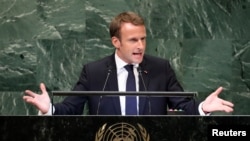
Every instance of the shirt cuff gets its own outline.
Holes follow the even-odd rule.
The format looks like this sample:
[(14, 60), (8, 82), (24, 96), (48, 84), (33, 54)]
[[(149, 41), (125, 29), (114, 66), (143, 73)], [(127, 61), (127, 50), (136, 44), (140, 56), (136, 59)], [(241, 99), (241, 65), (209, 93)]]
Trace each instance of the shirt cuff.
[(199, 104), (198, 111), (199, 109), (199, 114), (202, 116), (208, 116), (212, 114), (210, 113), (206, 113), (202, 110), (202, 106), (204, 102), (202, 102)]
[(51, 105), (53, 104), (50, 103), (49, 111), (48, 112), (44, 114), (39, 110), (38, 115), (52, 115), (52, 107), (53, 109), (53, 114), (55, 110), (55, 107)]

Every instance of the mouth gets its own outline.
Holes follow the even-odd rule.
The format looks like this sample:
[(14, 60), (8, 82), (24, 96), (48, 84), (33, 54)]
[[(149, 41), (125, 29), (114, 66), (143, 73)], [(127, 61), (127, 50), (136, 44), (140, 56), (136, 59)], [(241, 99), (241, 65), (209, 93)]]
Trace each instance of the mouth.
[(133, 55), (140, 56), (143, 54), (141, 53), (133, 53)]
[(143, 56), (143, 53), (141, 52), (139, 53), (133, 53), (133, 58), (136, 60), (141, 60)]
[(143, 53), (141, 52), (136, 52), (132, 53), (133, 60), (132, 58), (133, 62), (134, 63), (138, 63), (138, 64), (142, 61), (143, 55)]

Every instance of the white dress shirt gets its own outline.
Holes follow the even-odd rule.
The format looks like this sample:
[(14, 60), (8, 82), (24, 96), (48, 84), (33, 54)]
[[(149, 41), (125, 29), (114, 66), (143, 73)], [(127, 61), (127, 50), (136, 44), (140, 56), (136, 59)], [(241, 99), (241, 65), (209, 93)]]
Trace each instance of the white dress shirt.
[[(115, 55), (115, 59), (117, 71), (118, 86), (118, 90), (122, 92), (125, 92), (126, 90), (126, 83), (128, 75), (128, 71), (123, 67), (127, 65), (127, 63), (120, 59), (116, 53)], [(139, 91), (139, 78), (137, 69), (139, 65), (137, 64), (133, 64), (134, 66), (133, 71), (135, 76), (136, 86), (136, 91)], [(120, 96), (120, 103), (121, 111), (121, 115), (125, 115), (125, 111), (126, 111), (125, 107), (126, 107), (125, 105), (126, 101), (124, 100), (126, 100), (125, 96)], [(137, 95), (137, 116), (139, 112), (139, 99)]]

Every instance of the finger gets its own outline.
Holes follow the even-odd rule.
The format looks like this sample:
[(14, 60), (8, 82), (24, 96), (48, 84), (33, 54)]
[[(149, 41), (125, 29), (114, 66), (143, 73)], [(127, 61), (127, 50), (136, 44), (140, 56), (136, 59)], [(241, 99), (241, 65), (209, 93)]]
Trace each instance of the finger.
[(46, 93), (47, 91), (46, 92), (46, 87), (44, 83), (42, 83), (40, 84), (40, 88), (42, 92), (42, 93)]
[(36, 94), (36, 93), (33, 92), (29, 90), (26, 90), (25, 93), (30, 96), (34, 98)]
[(223, 100), (222, 103), (223, 105), (231, 107), (234, 107), (234, 104), (228, 101)]
[(226, 113), (230, 113), (233, 112), (233, 108), (232, 107), (224, 106), (223, 111), (228, 112)]
[(33, 99), (33, 97), (29, 96), (23, 96), (24, 101), (25, 100), (29, 99)]
[(233, 108), (229, 106), (225, 105), (222, 104), (222, 105), (217, 106), (216, 111), (223, 111), (228, 113), (233, 112)]
[(212, 95), (217, 96), (223, 91), (223, 87), (218, 87), (220, 88), (216, 88), (218, 89), (212, 93)]
[(23, 96), (23, 99), (27, 102), (32, 104), (36, 103), (35, 102), (34, 98), (33, 98), (29, 96)]

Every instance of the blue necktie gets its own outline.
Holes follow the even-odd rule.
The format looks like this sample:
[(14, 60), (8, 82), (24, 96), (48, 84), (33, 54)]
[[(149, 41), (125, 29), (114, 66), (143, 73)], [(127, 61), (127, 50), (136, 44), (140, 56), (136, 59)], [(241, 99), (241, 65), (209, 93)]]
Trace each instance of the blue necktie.
[[(133, 69), (133, 65), (126, 65), (125, 68), (128, 72), (128, 76), (126, 86), (126, 91), (136, 91), (135, 77), (134, 74)], [(131, 96), (126, 96), (126, 115), (137, 115), (137, 107), (136, 96), (133, 96), (129, 95)]]

